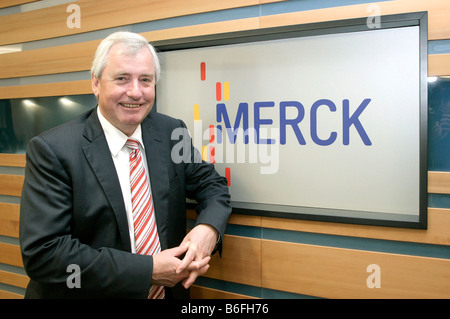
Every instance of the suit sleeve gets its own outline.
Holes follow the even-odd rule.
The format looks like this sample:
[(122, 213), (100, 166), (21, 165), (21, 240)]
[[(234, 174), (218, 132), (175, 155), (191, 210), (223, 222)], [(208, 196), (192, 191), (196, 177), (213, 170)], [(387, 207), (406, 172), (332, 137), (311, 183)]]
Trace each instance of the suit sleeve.
[[(136, 298), (146, 298), (150, 284), (153, 262), (151, 257), (136, 255), (113, 248), (103, 247), (95, 249), (75, 238), (71, 233), (73, 208), (72, 199), (73, 190), (70, 176), (47, 142), (42, 137), (35, 137), (27, 146), (27, 163), (25, 173), (25, 178), (21, 200), (20, 219), (20, 244), (25, 269), (31, 280), (37, 282), (41, 285), (54, 288), (64, 292), (66, 296)], [(77, 265), (81, 271), (80, 276), (81, 288), (68, 289), (67, 284), (69, 277), (72, 273), (68, 271), (68, 265)]]

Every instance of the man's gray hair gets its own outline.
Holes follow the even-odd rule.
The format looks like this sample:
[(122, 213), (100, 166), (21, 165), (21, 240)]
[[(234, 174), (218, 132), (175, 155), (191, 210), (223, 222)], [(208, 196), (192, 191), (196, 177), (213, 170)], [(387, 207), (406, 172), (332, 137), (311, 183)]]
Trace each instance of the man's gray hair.
[(155, 82), (160, 78), (160, 62), (154, 47), (142, 36), (135, 33), (123, 31), (119, 31), (111, 34), (102, 41), (98, 47), (95, 54), (91, 69), (91, 73), (97, 78), (101, 78), (102, 73), (106, 65), (109, 53), (112, 46), (118, 44), (125, 48), (124, 54), (133, 56), (139, 52), (142, 48), (147, 47), (152, 55), (155, 69)]

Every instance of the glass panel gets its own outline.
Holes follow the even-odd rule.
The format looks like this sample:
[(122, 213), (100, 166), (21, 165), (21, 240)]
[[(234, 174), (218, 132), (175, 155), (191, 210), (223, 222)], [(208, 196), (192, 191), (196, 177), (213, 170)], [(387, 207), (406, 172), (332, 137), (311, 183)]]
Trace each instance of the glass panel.
[(56, 126), (74, 118), (85, 111), (89, 110), (97, 105), (97, 101), (94, 95), (91, 94), (87, 95), (83, 95), (56, 97), (47, 97), (23, 99), (0, 100), (0, 153), (25, 153), (26, 145), (31, 138), (46, 130)]
[(450, 78), (445, 78), (441, 77), (435, 81), (429, 83), (429, 113), (428, 160), (428, 169), (431, 171), (450, 171)]

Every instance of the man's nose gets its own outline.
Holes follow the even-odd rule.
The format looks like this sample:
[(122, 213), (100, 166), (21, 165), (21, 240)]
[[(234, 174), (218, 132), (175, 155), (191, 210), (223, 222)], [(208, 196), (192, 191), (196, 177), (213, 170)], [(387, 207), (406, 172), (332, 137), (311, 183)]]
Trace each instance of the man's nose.
[(139, 100), (142, 96), (142, 91), (138, 80), (134, 80), (132, 81), (131, 81), (130, 85), (128, 88), (127, 92), (127, 96), (135, 100)]

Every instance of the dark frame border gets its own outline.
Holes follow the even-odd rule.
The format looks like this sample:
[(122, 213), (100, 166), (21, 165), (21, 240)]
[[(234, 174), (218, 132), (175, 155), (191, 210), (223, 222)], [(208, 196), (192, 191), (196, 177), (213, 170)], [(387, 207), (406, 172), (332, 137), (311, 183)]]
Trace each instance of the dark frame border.
[[(284, 26), (216, 34), (158, 41), (152, 43), (159, 52), (198, 48), (290, 38), (363, 31), (367, 31), (415, 26), (419, 26), (420, 81), (419, 85), (420, 91), (420, 145), (420, 160), (419, 185), (420, 189), (419, 214), (417, 220), (413, 219), (408, 215), (404, 216), (400, 214), (379, 213), (379, 218), (372, 217), (375, 212), (350, 211), (334, 209), (311, 208), (296, 206), (296, 212), (288, 212), (289, 208), (277, 205), (275, 209), (267, 209), (269, 205), (260, 208), (258, 203), (239, 203), (240, 207), (233, 207), (233, 213), (262, 216), (318, 221), (368, 225), (423, 229), (427, 229), (428, 179), (428, 94), (427, 84), (428, 70), (428, 12), (414, 12), (400, 14), (380, 16), (380, 27), (370, 29), (367, 24), (368, 18), (361, 18)], [(195, 207), (194, 203), (188, 203), (189, 207)], [(320, 214), (310, 214), (311, 210)], [(366, 214), (368, 218), (359, 216)]]

